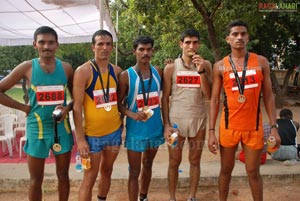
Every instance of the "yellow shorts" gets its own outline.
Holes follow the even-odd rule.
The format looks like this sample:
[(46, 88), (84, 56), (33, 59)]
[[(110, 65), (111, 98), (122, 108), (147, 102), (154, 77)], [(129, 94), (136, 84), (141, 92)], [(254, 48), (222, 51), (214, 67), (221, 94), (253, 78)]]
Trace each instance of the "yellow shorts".
[(241, 142), (247, 146), (248, 147), (254, 150), (261, 149), (264, 147), (264, 135), (263, 130), (260, 126), (258, 131), (240, 131), (221, 128), (220, 127), (219, 143), (224, 147), (232, 147), (238, 144)]

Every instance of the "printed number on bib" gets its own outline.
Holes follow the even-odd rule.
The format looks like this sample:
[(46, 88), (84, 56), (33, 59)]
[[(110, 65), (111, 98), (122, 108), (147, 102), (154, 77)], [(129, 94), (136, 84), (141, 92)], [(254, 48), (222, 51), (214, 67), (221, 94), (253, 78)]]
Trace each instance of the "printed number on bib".
[[(95, 90), (93, 91), (95, 106), (96, 104), (96, 108), (103, 108), (106, 104), (102, 88), (101, 90)], [(110, 105), (116, 105), (117, 103), (117, 96), (116, 89), (114, 88), (110, 88), (109, 91), (109, 101)]]
[(176, 77), (176, 83), (178, 87), (190, 87), (188, 88), (200, 87), (201, 82), (200, 77), (200, 75), (195, 71), (178, 71)]
[[(245, 82), (245, 89), (255, 88), (258, 87), (258, 78), (256, 72), (256, 70), (248, 70), (246, 71)], [(238, 89), (238, 85), (236, 79), (234, 75), (234, 73), (230, 73), (230, 78), (232, 87), (232, 91), (237, 91)], [(240, 78), (240, 83), (242, 83), (242, 72), (238, 72), (239, 80)]]
[[(148, 103), (148, 107), (149, 109), (153, 109), (158, 107), (160, 102), (159, 103), (159, 99), (158, 92), (150, 92), (149, 95)], [(143, 111), (144, 103), (143, 94), (139, 94), (137, 95), (136, 104), (137, 102), (138, 111)]]
[(64, 86), (62, 85), (53, 85), (49, 86), (37, 86), (36, 89), (36, 96), (38, 105), (54, 105), (63, 104), (64, 102), (65, 95), (64, 94)]

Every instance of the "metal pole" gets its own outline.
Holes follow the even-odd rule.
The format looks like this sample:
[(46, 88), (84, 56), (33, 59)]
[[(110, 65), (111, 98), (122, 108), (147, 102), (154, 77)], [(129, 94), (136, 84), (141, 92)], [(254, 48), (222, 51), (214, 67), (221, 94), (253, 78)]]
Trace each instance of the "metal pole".
[[(116, 53), (116, 59), (115, 64), (117, 67), (118, 63), (118, 40), (116, 40), (116, 51), (115, 55)], [(118, 37), (118, 11), (117, 9), (116, 16), (116, 34)]]
[(103, 18), (105, 10), (104, 3), (103, 5), (103, 0), (99, 0), (99, 7), (100, 21), (99, 19), (100, 23), (100, 29), (103, 29)]

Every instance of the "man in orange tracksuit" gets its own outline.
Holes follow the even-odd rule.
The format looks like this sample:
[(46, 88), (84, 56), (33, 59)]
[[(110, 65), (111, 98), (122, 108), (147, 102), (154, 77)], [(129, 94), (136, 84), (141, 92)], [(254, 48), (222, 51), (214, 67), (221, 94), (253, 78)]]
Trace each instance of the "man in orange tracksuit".
[[(231, 175), (234, 166), (236, 150), (240, 141), (245, 152), (245, 164), (253, 199), (255, 201), (263, 201), (263, 184), (259, 169), (260, 165), (260, 160), (264, 144), (262, 122), (262, 118), (260, 106), (260, 95), (263, 91), (263, 100), (269, 119), (271, 127), (271, 131), (270, 135), (275, 137), (277, 146), (280, 146), (280, 138), (277, 130), (274, 97), (272, 93), (270, 74), (270, 69), (268, 61), (265, 57), (247, 51), (246, 46), (249, 40), (248, 27), (246, 23), (239, 20), (231, 22), (228, 26), (228, 33), (226, 37), (226, 41), (231, 47), (231, 54), (214, 64), (213, 72), (213, 81), (212, 94), (210, 106), (210, 114), (208, 147), (211, 152), (216, 154), (220, 143), (221, 168), (219, 178), (219, 193), (220, 201), (227, 200)], [(215, 134), (215, 127), (219, 109), (220, 99), (220, 93), (223, 85), (224, 89), (224, 103), (220, 122), (219, 137), (219, 143)]]

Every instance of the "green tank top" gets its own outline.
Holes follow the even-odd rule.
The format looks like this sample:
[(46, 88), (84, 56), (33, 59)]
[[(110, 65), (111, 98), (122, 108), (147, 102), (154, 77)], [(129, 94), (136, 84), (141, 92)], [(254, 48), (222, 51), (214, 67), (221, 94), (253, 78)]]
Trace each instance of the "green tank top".
[[(31, 86), (28, 90), (29, 97), (29, 101), (31, 108), (27, 118), (27, 137), (35, 139), (48, 139), (54, 137), (54, 122), (52, 117), (52, 113), (57, 105), (61, 105), (66, 106), (66, 100), (67, 80), (61, 60), (56, 59), (56, 65), (55, 69), (52, 73), (48, 73), (44, 72), (39, 63), (38, 57), (32, 60), (32, 71)], [(58, 123), (58, 135), (60, 136), (71, 133), (68, 117), (66, 117), (64, 121)]]

